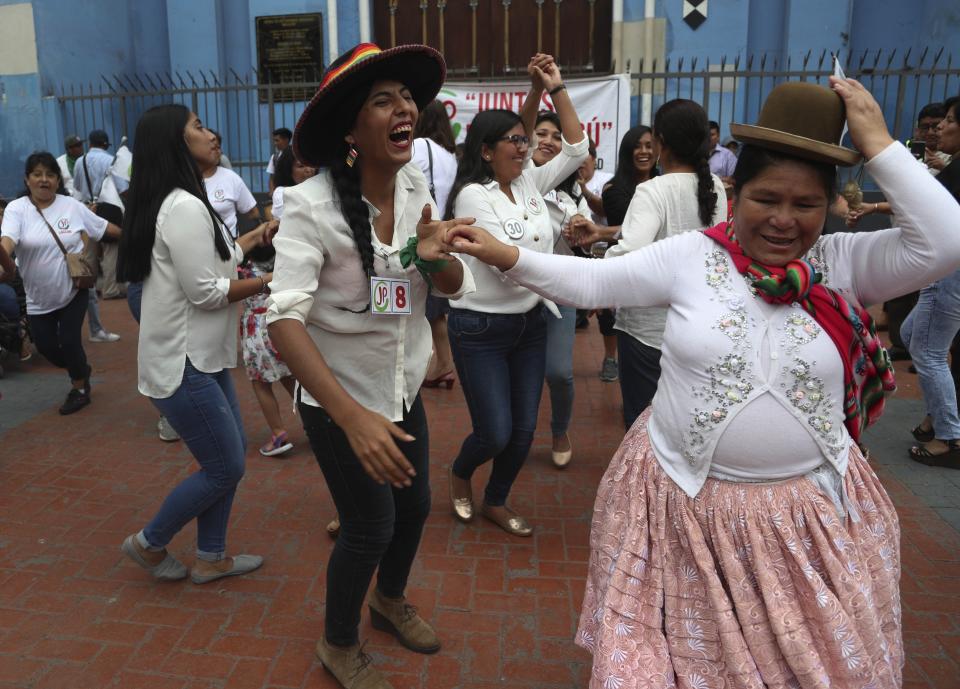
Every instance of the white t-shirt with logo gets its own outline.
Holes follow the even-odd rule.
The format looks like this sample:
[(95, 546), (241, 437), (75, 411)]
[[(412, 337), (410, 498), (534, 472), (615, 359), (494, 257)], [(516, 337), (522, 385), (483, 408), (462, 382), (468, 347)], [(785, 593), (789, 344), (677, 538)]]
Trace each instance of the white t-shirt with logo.
[[(11, 202), (5, 210), (0, 228), (0, 235), (10, 238), (15, 244), (17, 264), (22, 275), (27, 299), (27, 313), (33, 315), (40, 315), (52, 312), (64, 307), (73, 299), (77, 292), (69, 275), (66, 260), (44, 221), (28, 197), (21, 197)], [(82, 249), (82, 231), (95, 240), (101, 240), (106, 230), (108, 221), (97, 216), (80, 202), (68, 196), (57, 195), (53, 203), (41, 212), (56, 232), (68, 253), (79, 253)]]
[(208, 199), (221, 218), (233, 237), (237, 238), (237, 213), (246, 213), (256, 207), (256, 200), (243, 181), (241, 177), (231, 170), (219, 167), (213, 175), (204, 179)]

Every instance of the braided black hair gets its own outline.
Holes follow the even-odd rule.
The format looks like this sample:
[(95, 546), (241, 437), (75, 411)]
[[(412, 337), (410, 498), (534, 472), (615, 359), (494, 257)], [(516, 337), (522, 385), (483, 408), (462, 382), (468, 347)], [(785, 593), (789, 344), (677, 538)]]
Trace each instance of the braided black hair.
[(669, 149), (677, 160), (693, 167), (697, 175), (698, 183), (697, 196), (699, 217), (704, 226), (710, 226), (717, 206), (718, 199), (709, 165), (710, 148), (708, 119), (704, 110), (697, 102), (685, 99), (673, 99), (659, 108), (655, 116), (653, 128), (655, 135), (662, 145)]
[(358, 166), (360, 162), (351, 167), (346, 164), (347, 147), (344, 143), (342, 155), (334, 157), (329, 168), (342, 213), (351, 229), (365, 276), (370, 277), (375, 276), (372, 237), (368, 206), (362, 199), (360, 172)]
[(707, 157), (700, 157), (695, 164), (695, 170), (698, 180), (697, 198), (698, 202), (698, 211), (699, 217), (704, 226), (711, 226), (718, 200), (718, 195), (714, 187), (713, 179)]

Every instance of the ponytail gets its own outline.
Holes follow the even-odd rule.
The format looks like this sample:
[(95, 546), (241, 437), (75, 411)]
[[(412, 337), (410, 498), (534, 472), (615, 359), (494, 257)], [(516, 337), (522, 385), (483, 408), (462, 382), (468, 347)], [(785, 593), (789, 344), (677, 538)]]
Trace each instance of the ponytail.
[(346, 166), (345, 155), (336, 157), (330, 165), (330, 173), (333, 180), (341, 211), (351, 229), (360, 258), (364, 274), (368, 277), (374, 277), (374, 256), (368, 207), (362, 198), (359, 168)]
[(704, 227), (710, 227), (717, 207), (718, 195), (715, 189), (707, 157), (701, 157), (696, 161), (695, 168), (698, 181), (697, 197), (699, 217)]

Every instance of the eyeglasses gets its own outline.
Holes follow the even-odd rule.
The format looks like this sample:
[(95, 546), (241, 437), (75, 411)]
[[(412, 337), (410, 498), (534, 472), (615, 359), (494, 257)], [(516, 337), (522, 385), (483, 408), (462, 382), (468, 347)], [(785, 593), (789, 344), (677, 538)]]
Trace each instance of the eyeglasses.
[(508, 142), (519, 148), (529, 146), (530, 142), (530, 137), (523, 135), (513, 135), (501, 137), (498, 141)]

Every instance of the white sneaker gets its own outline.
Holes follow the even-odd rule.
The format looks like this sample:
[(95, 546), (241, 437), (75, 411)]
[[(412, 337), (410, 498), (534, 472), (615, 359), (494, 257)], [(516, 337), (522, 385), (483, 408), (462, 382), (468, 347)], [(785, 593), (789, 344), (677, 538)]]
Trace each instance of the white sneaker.
[(180, 440), (180, 436), (178, 433), (164, 416), (160, 416), (157, 425), (158, 434), (160, 439), (166, 442), (171, 442)]
[(90, 334), (89, 340), (92, 342), (104, 343), (109, 342), (115, 342), (121, 339), (118, 334), (108, 332), (103, 330)]

